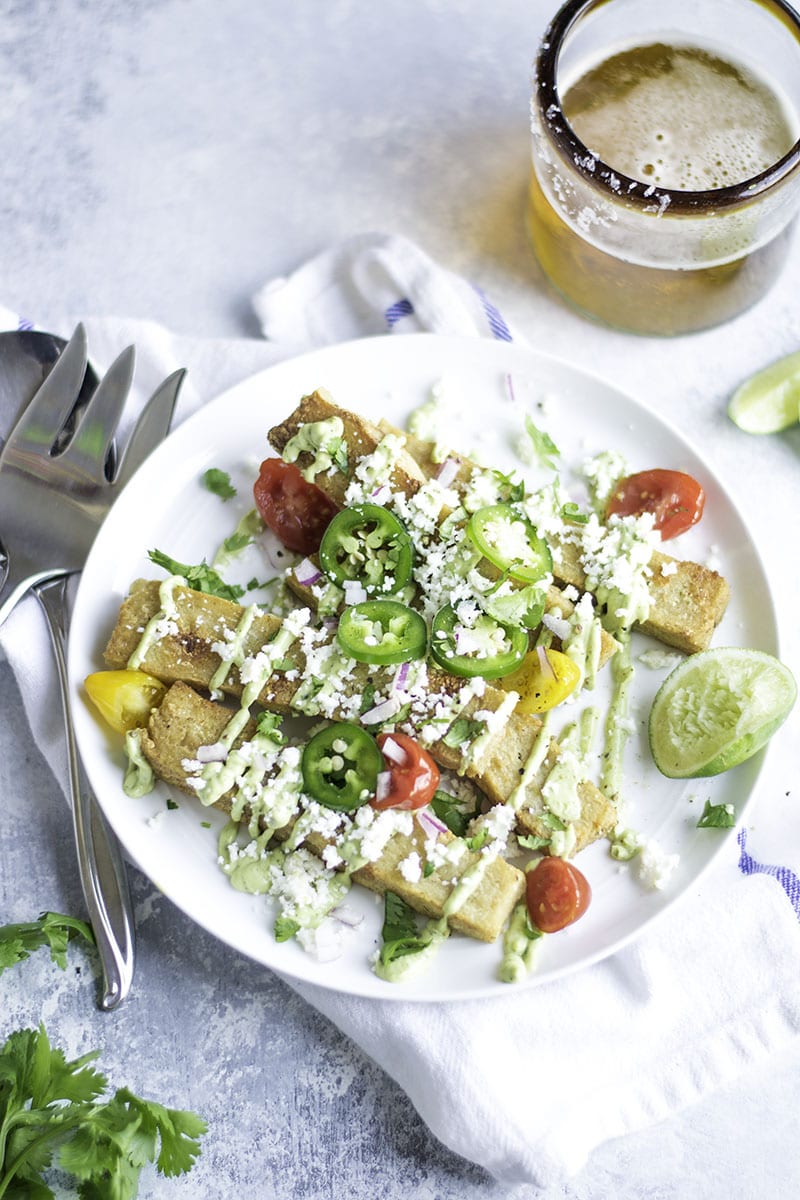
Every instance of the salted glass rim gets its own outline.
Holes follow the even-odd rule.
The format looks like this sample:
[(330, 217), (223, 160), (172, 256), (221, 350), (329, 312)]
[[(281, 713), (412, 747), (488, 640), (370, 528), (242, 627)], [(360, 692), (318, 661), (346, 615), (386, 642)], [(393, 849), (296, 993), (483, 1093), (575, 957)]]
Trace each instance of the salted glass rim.
[[(553, 18), (543, 36), (535, 63), (533, 103), (538, 107), (545, 131), (562, 158), (581, 174), (587, 182), (616, 200), (646, 211), (674, 212), (678, 213), (731, 207), (746, 204), (774, 188), (800, 164), (800, 137), (780, 159), (763, 171), (739, 183), (715, 189), (692, 191), (656, 186), (626, 175), (605, 162), (580, 139), (564, 115), (557, 83), (559, 60), (566, 38), (579, 19), (592, 9), (607, 4), (611, 0), (567, 0)], [(785, 0), (747, 0), (768, 9), (784, 24), (800, 46), (800, 14)]]

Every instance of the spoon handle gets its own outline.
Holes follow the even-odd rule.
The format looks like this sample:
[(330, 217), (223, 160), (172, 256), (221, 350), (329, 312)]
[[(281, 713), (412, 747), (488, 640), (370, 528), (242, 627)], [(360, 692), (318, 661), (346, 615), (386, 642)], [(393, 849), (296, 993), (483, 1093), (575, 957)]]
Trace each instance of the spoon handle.
[(77, 750), (70, 704), (66, 662), (66, 631), (67, 627), (66, 576), (40, 583), (34, 590), (47, 620), (57, 666), (65, 727), (68, 762), (68, 782), (80, 879), (101, 962), (103, 974), (103, 992), (98, 1006), (106, 1012), (116, 1008), (129, 993), (134, 973), (135, 929), (126, 867), (118, 841), (107, 825), (92, 793)]

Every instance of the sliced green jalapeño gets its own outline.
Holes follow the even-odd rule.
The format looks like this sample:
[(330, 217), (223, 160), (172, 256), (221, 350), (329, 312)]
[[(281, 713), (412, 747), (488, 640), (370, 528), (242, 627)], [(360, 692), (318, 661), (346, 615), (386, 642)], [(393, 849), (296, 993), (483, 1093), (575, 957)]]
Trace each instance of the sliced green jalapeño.
[(369, 595), (393, 593), (401, 590), (410, 581), (413, 562), (413, 551), (411, 539), (399, 519), (387, 509), (378, 505), (366, 503), (341, 510), (328, 524), (321, 542), (319, 553), (321, 567), (327, 577), (341, 587), (348, 581), (358, 581)]
[(383, 768), (383, 756), (374, 738), (365, 729), (353, 724), (341, 722), (326, 727), (309, 740), (304, 749), (301, 762), (304, 790), (310, 797), (326, 807), (339, 811), (350, 812), (360, 807), (375, 795), (378, 774)]
[(502, 678), (522, 662), (528, 650), (529, 641), (526, 629), (502, 624), (486, 614), (476, 611), (463, 621), (452, 606), (448, 605), (439, 610), (433, 621), (431, 629), (430, 652), (435, 662), (445, 670), (462, 677), (482, 676), (487, 679)]
[(552, 571), (552, 556), (547, 544), (530, 521), (509, 503), (483, 507), (473, 514), (467, 525), (467, 535), (474, 545), (487, 560), (507, 577), (518, 582), (529, 584), (539, 580)]
[(360, 662), (383, 665), (404, 663), (424, 657), (427, 647), (427, 625), (421, 614), (397, 601), (382, 599), (360, 603), (345, 609), (339, 621), (337, 637), (342, 650), (350, 657)]

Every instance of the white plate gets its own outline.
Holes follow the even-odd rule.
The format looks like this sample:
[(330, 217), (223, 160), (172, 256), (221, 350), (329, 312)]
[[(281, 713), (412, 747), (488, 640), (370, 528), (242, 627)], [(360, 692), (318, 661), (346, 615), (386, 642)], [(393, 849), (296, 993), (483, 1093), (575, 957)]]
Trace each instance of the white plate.
[[(122, 793), (122, 746), (89, 711), (81, 684), (87, 674), (102, 667), (102, 650), (132, 579), (160, 574), (145, 557), (153, 546), (188, 564), (209, 558), (251, 502), (250, 487), (260, 459), (270, 453), (266, 435), (309, 391), (325, 386), (343, 407), (401, 425), (441, 379), (453, 414), (448, 428), (456, 448), (480, 447), (484, 457), (505, 471), (515, 467), (536, 482), (545, 476), (528, 474), (513, 451), (525, 408), (554, 439), (566, 464), (579, 465), (589, 455), (611, 447), (623, 451), (634, 469), (662, 466), (688, 471), (702, 481), (708, 496), (702, 523), (673, 544), (675, 555), (706, 562), (712, 554), (732, 586), (732, 600), (714, 644), (739, 644), (777, 652), (775, 621), (767, 580), (754, 545), (734, 505), (702, 458), (669, 424), (611, 386), (568, 365), (512, 344), (421, 335), (369, 339), (324, 349), (271, 368), (222, 395), (179, 428), (142, 467), (107, 518), (86, 564), (74, 611), (69, 658), (77, 737), (92, 784), (104, 811), (128, 853), (164, 894), (208, 931), (251, 958), (292, 977), (350, 993), (385, 998), (440, 1000), (506, 994), (509, 987), (495, 980), (502, 949), (454, 936), (443, 946), (426, 973), (401, 985), (385, 984), (372, 973), (368, 962), (379, 937), (382, 909), (374, 897), (354, 887), (366, 919), (340, 960), (322, 965), (293, 944), (273, 941), (271, 901), (235, 892), (216, 864), (216, 832), (223, 818), (181, 794), (178, 809), (167, 810), (165, 787), (138, 801)], [(647, 890), (637, 879), (636, 870), (613, 862), (603, 841), (579, 856), (594, 893), (591, 907), (580, 923), (542, 942), (538, 969), (522, 987), (533, 986), (612, 954), (691, 887), (734, 831), (695, 828), (705, 800), (733, 803), (740, 820), (760, 767), (762, 755), (714, 780), (683, 783), (664, 779), (653, 766), (646, 744), (645, 724), (650, 700), (665, 673), (640, 667), (636, 673), (633, 714), (636, 725), (625, 756), (625, 786), (632, 825), (681, 861), (664, 891)], [(199, 477), (211, 465), (229, 471), (240, 490), (236, 499), (225, 504), (201, 486)], [(264, 562), (237, 564), (245, 580), (268, 570)], [(647, 646), (644, 638), (634, 638), (634, 656)]]

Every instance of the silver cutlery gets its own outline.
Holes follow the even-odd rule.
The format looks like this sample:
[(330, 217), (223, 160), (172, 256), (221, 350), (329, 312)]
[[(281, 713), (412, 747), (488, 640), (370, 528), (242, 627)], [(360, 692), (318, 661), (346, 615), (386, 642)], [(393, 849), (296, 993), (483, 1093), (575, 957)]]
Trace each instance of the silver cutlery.
[[(134, 348), (125, 349), (98, 384), (88, 367), (85, 330), (79, 326), (18, 418), (0, 453), (0, 625), (27, 591), (34, 590), (48, 623), (59, 678), (69, 763), (68, 782), (81, 881), (104, 972), (100, 1006), (107, 1011), (117, 1006), (130, 990), (134, 966), (134, 926), (126, 869), (119, 845), (106, 824), (90, 790), (75, 744), (66, 673), (67, 577), (81, 569), (95, 535), (112, 503), (132, 474), (166, 434), (185, 370), (177, 371), (161, 384), (145, 405), (122, 449), (113, 441), (133, 376)], [(1, 351), (8, 352), (8, 335), (2, 335)], [(8, 383), (8, 373), (0, 372), (0, 387)]]

